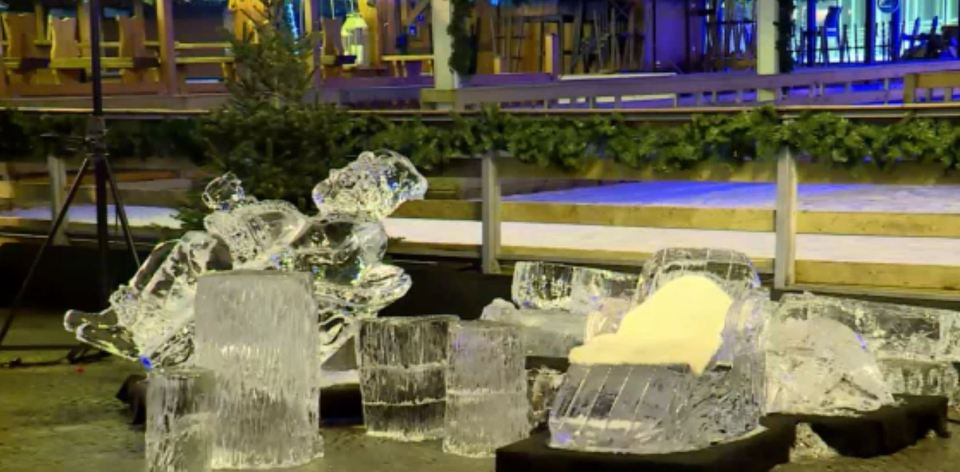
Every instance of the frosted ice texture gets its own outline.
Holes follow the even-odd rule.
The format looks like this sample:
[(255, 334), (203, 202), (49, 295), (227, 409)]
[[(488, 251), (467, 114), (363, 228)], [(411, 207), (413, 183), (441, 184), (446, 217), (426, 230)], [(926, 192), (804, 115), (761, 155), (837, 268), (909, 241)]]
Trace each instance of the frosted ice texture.
[(369, 435), (405, 441), (416, 441), (441, 438), (444, 425), (447, 358), (450, 326), (458, 320), (455, 316), (436, 315), (432, 316), (373, 318), (362, 319), (359, 324), (359, 334), (357, 341), (364, 420)]
[(641, 279), (641, 284), (637, 292), (637, 300), (638, 304), (670, 280), (692, 273), (709, 276), (734, 298), (738, 298), (743, 291), (760, 288), (759, 277), (749, 258), (744, 254), (733, 250), (710, 248), (666, 248), (656, 252), (644, 263)]
[(568, 309), (571, 301), (574, 266), (544, 262), (530, 262), (522, 261), (515, 264), (511, 291), (513, 301), (522, 309)]
[(562, 372), (552, 369), (543, 367), (528, 370), (528, 401), (530, 405), (530, 419), (531, 427), (535, 429), (546, 425), (549, 415), (549, 410), (563, 381), (564, 375)]
[(960, 404), (960, 377), (954, 364), (949, 362), (939, 362), (898, 359), (879, 359), (878, 365), (887, 384), (894, 393), (915, 395), (938, 396), (946, 397), (952, 405)]
[(74, 331), (78, 339), (108, 352), (133, 360), (138, 359), (146, 365), (160, 367), (177, 365), (186, 362), (193, 353), (193, 303), (197, 277), (211, 271), (229, 269), (232, 265), (227, 249), (222, 241), (204, 232), (190, 231), (178, 240), (164, 242), (157, 245), (130, 281), (111, 295), (109, 308), (98, 314), (85, 313), (72, 310), (65, 315), (65, 326), (68, 331)]
[(316, 308), (308, 274), (241, 270), (209, 274), (199, 279), (196, 300), (196, 329), (197, 365), (215, 372), (217, 385), (215, 399), (217, 432), (213, 456), (213, 468), (255, 468), (290, 467), (304, 464), (321, 455), (323, 450), (319, 427), (319, 333), (316, 323)]
[(649, 454), (699, 449), (714, 443), (734, 439), (758, 428), (764, 396), (763, 359), (759, 336), (769, 306), (759, 300), (739, 301), (731, 306), (726, 319), (721, 349), (702, 375), (695, 376), (686, 365), (570, 365), (550, 412), (551, 447), (587, 451)]
[(445, 428), (443, 442), (443, 452), (472, 457), (492, 457), (496, 449), (527, 437), (530, 431), (529, 410), (526, 389), (525, 355), (517, 326), (481, 321), (455, 323), (450, 329), (446, 391)]
[(335, 354), (356, 332), (355, 319), (371, 316), (405, 294), (411, 285), (410, 278), (399, 268), (382, 263), (388, 239), (380, 220), (406, 200), (424, 197), (427, 182), (406, 158), (388, 150), (378, 154), (366, 153), (345, 168), (331, 172), (330, 178), (318, 184), (318, 217), (306, 217), (286, 201), (260, 201), (246, 194), (238, 177), (230, 172), (211, 181), (203, 192), (202, 201), (213, 212), (204, 219), (205, 232), (189, 232), (180, 239), (159, 244), (134, 277), (111, 296), (109, 308), (100, 313), (68, 312), (64, 321), (66, 330), (74, 332), (79, 340), (131, 360), (139, 359), (147, 368), (164, 368), (190, 363), (193, 350), (195, 279), (206, 272), (239, 269), (310, 272), (318, 305), (316, 316), (323, 332), (322, 361)]
[(829, 458), (840, 455), (828, 445), (824, 441), (812, 428), (809, 423), (799, 423), (796, 428), (796, 435), (794, 443), (790, 451), (790, 462), (796, 462)]
[(583, 267), (576, 267), (572, 279), (570, 311), (587, 317), (585, 340), (601, 334), (610, 334), (616, 332), (622, 319), (635, 305), (636, 292), (640, 279), (640, 275), (621, 272)]
[(313, 189), (313, 199), (322, 217), (345, 218), (356, 221), (379, 221), (393, 212), (405, 201), (424, 198), (427, 188), (427, 181), (407, 158), (389, 150), (382, 150), (374, 152), (364, 152), (354, 161), (342, 169), (331, 170), (329, 177)]
[(148, 376), (146, 406), (147, 415), (145, 431), (146, 471), (151, 472), (201, 472), (211, 470), (212, 447), (214, 435), (213, 424), (214, 415), (213, 408), (214, 381), (211, 371), (195, 368), (176, 368), (165, 370), (153, 370)]
[(766, 411), (772, 412), (842, 416), (875, 410), (894, 401), (890, 389), (884, 380), (875, 358), (862, 343), (857, 334), (841, 323), (827, 318), (798, 319), (784, 316), (779, 312), (766, 329), (767, 402)]
[(857, 334), (870, 352), (876, 356), (879, 366), (893, 393), (946, 396), (954, 403), (960, 400), (960, 388), (954, 363), (960, 361), (960, 312), (931, 308), (803, 294), (793, 294), (782, 297), (782, 316), (802, 319), (823, 318), (833, 320), (846, 326)]
[(559, 309), (519, 309), (507, 300), (495, 299), (491, 304), (485, 307), (481, 315), (482, 320), (499, 322), (519, 326), (523, 342), (528, 356), (566, 357), (571, 349), (582, 344), (584, 340), (586, 325), (586, 320), (584, 316)]

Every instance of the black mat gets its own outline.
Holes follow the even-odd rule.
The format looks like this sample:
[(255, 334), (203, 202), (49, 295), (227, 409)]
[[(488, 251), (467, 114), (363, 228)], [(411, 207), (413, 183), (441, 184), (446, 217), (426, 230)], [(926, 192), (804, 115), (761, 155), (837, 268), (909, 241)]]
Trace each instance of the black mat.
[(549, 433), (539, 433), (527, 439), (499, 449), (496, 453), (496, 472), (548, 471), (553, 472), (601, 472), (676, 471), (691, 472), (695, 471), (712, 472), (765, 472), (777, 465), (789, 461), (789, 450), (795, 439), (795, 429), (792, 423), (783, 421), (770, 426), (761, 433), (736, 441), (714, 446), (701, 450), (678, 453), (645, 455), (580, 452), (548, 448)]
[(890, 454), (912, 445), (932, 431), (941, 437), (948, 437), (947, 422), (947, 399), (943, 397), (921, 396), (895, 396), (901, 402), (896, 406), (885, 407), (858, 417), (833, 417), (806, 415), (772, 415), (762, 420), (765, 425), (809, 423), (814, 432), (841, 455), (864, 458)]
[[(346, 425), (363, 424), (361, 393), (358, 385), (338, 385), (322, 389), (320, 402), (321, 416), (321, 424), (326, 425)], [(146, 390), (145, 375), (131, 375), (125, 380), (115, 397), (128, 405), (132, 416), (131, 422), (135, 425), (143, 425), (146, 417)]]

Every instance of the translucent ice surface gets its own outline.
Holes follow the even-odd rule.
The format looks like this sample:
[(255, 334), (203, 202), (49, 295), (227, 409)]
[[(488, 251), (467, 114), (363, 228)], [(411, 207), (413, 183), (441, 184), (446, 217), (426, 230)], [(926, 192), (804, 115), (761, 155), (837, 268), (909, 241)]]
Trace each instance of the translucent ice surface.
[(524, 309), (568, 309), (571, 300), (572, 290), (572, 281), (575, 267), (567, 265), (543, 262), (517, 262), (515, 266), (512, 281), (512, 299), (518, 306)]
[(358, 221), (379, 221), (393, 212), (406, 201), (424, 198), (427, 188), (427, 181), (407, 158), (392, 151), (385, 150), (374, 152), (364, 152), (354, 161), (344, 168), (331, 170), (328, 178), (316, 186), (313, 191), (313, 199), (322, 216), (329, 217), (347, 218)]
[(642, 274), (642, 283), (637, 294), (638, 301), (642, 301), (667, 282), (681, 276), (692, 273), (710, 276), (734, 297), (740, 296), (741, 291), (760, 288), (759, 277), (749, 258), (744, 254), (732, 250), (709, 248), (668, 248), (657, 251), (644, 263)]
[(758, 428), (764, 395), (762, 354), (757, 323), (768, 309), (764, 303), (735, 301), (728, 310), (723, 329), (723, 341), (717, 354), (701, 375), (695, 375), (687, 365), (605, 364), (570, 364), (550, 413), (551, 447), (589, 451), (631, 453), (665, 453), (703, 448), (711, 444), (737, 438)]
[(360, 383), (363, 405), (364, 421), (369, 435), (405, 441), (416, 441), (441, 438), (443, 432), (446, 389), (447, 358), (450, 326), (458, 320), (455, 316), (431, 316), (374, 318), (360, 320), (357, 350), (360, 367)]
[(519, 327), (527, 355), (532, 356), (557, 357), (566, 357), (571, 349), (582, 344), (585, 336), (586, 318), (581, 315), (558, 309), (518, 309), (510, 302), (500, 299), (495, 299), (491, 304), (484, 308), (480, 319), (514, 325)]
[(518, 328), (510, 325), (481, 321), (455, 323), (451, 328), (446, 379), (446, 402), (443, 450), (448, 453), (476, 457), (492, 456), (496, 449), (527, 437), (530, 431), (529, 412), (526, 390), (525, 354)]
[(319, 354), (320, 335), (316, 323), (316, 307), (308, 274), (270, 271), (230, 271), (207, 275), (199, 280), (196, 301), (196, 328), (197, 364), (214, 372), (217, 384), (215, 403), (216, 410), (215, 425), (217, 432), (213, 456), (213, 468), (255, 468), (290, 467), (304, 464), (321, 455), (323, 451), (319, 428)]
[(145, 432), (146, 468), (147, 472), (203, 472), (211, 470), (212, 449), (214, 436), (214, 411), (213, 406), (214, 384), (212, 372), (198, 368), (176, 369), (154, 370), (148, 375), (146, 406), (147, 414)]

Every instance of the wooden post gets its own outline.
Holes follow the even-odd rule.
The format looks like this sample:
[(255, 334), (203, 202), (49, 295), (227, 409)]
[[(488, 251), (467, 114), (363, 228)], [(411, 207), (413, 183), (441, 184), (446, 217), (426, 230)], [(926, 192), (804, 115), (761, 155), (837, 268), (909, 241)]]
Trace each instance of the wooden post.
[(916, 99), (916, 92), (918, 77), (918, 73), (913, 73), (904, 75), (903, 84), (903, 103), (914, 103)]
[(498, 258), (501, 242), (501, 223), (500, 210), (501, 188), (496, 165), (495, 152), (491, 151), (482, 158), (481, 174), (482, 196), (482, 233), (481, 264), (482, 272), (486, 274), (500, 273)]
[(776, 223), (774, 273), (774, 289), (785, 289), (795, 283), (796, 232), (798, 183), (796, 163), (791, 150), (785, 147), (781, 151), (777, 159), (777, 176)]
[[(776, 23), (778, 15), (778, 3), (774, 1), (761, 1), (756, 4), (757, 44), (757, 75), (775, 75), (779, 73), (779, 60), (776, 47), (777, 33)], [(757, 89), (757, 102), (775, 101), (775, 94), (773, 90)]]
[[(58, 213), (62, 207), (66, 199), (65, 190), (67, 183), (66, 168), (65, 161), (49, 153), (47, 159), (47, 165), (49, 180), (50, 196), (51, 224), (57, 219)], [(58, 231), (54, 236), (53, 243), (59, 245), (69, 244), (64, 232), (64, 229), (68, 223), (68, 216), (65, 216), (63, 222)]]
[(160, 79), (163, 90), (171, 96), (181, 92), (177, 75), (174, 27), (173, 0), (156, 0), (157, 27), (160, 61)]
[(447, 29), (451, 21), (452, 7), (450, 0), (430, 0), (432, 37), (433, 45), (433, 62), (434, 90), (454, 90), (460, 88), (460, 80), (458, 76), (449, 66), (449, 61), (452, 54), (453, 41)]
[(556, 33), (546, 34), (544, 38), (544, 72), (548, 73), (555, 78), (559, 76), (561, 72), (561, 46)]

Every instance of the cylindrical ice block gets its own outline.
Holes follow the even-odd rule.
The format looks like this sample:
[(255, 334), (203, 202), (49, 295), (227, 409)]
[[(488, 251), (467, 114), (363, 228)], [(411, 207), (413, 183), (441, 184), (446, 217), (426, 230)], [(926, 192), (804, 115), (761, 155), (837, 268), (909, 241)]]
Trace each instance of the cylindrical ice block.
[(217, 382), (216, 403), (216, 437), (213, 454), (213, 468), (265, 468), (298, 466), (322, 455), (323, 446), (319, 430), (319, 356), (317, 350), (320, 344), (316, 307), (308, 274), (268, 271), (229, 271), (199, 277), (196, 301), (196, 356), (198, 364), (213, 371)]
[(182, 368), (166, 370), (154, 370), (149, 373), (147, 384), (147, 412), (145, 436), (146, 459), (144, 468), (148, 472), (200, 472), (210, 470), (213, 436), (212, 413), (213, 376), (208, 370), (194, 368)]
[(442, 435), (445, 403), (445, 379), (449, 328), (458, 318), (454, 316), (437, 315), (416, 317), (394, 317), (367, 319), (361, 321), (357, 349), (360, 362), (360, 383), (363, 402), (364, 421), (369, 435), (407, 441), (438, 439)]
[(530, 431), (529, 406), (526, 394), (527, 378), (525, 367), (525, 356), (518, 327), (494, 322), (478, 321), (458, 323), (451, 327), (446, 380), (447, 391), (443, 450), (448, 453), (477, 457), (492, 456), (496, 449), (527, 437)]

